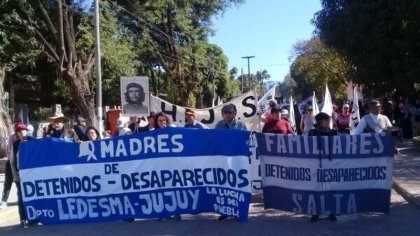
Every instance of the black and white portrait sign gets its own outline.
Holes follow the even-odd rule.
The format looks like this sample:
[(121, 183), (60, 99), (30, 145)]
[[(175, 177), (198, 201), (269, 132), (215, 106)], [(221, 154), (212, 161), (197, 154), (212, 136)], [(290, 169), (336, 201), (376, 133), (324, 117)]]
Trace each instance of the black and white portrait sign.
[(121, 98), (123, 113), (123, 115), (128, 116), (146, 116), (150, 113), (149, 106), (149, 77), (121, 77)]

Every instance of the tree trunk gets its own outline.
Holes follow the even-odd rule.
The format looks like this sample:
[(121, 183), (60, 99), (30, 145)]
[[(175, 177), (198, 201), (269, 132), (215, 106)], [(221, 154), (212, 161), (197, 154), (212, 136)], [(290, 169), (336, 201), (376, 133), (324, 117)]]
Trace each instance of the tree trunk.
[(79, 110), (80, 115), (87, 119), (87, 124), (98, 128), (97, 116), (95, 110), (94, 96), (90, 90), (89, 83), (89, 77), (86, 71), (82, 70), (79, 66), (76, 67), (76, 71), (72, 70), (67, 70), (64, 75), (66, 81), (69, 85), (74, 102), (76, 103)]
[(7, 148), (7, 144), (8, 138), (11, 132), (11, 126), (12, 128), (11, 119), (9, 113), (8, 113), (5, 105), (4, 96), (4, 90), (5, 72), (5, 68), (0, 65), (0, 96), (1, 100), (0, 109), (0, 158), (3, 157)]

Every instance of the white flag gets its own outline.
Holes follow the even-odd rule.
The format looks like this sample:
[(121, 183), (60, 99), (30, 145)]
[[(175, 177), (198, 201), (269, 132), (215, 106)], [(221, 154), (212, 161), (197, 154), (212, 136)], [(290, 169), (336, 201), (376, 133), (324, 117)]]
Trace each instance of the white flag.
[(295, 133), (296, 133), (296, 122), (295, 118), (294, 103), (292, 95), (290, 98), (290, 106), (289, 111), (290, 109), (289, 116), (289, 120), (292, 127)]
[[(322, 112), (323, 112), (329, 115), (330, 116), (332, 116), (333, 112), (333, 107), (331, 95), (328, 88), (328, 85), (326, 85), (325, 95), (324, 99), (324, 103), (322, 108)], [(333, 128), (333, 124), (332, 119), (330, 123), (330, 127), (331, 129)]]
[(275, 93), (276, 85), (273, 86), (273, 87), (268, 90), (266, 94), (258, 101), (258, 109), (261, 115), (262, 114), (266, 114), (268, 113), (269, 101), (276, 99), (275, 98)]
[(313, 115), (316, 116), (319, 112), (318, 104), (317, 101), (315, 93), (315, 90), (312, 97), (312, 99)]
[(298, 104), (298, 109), (301, 115), (305, 114), (304, 113), (305, 108), (307, 107), (308, 103), (312, 102), (313, 96), (310, 96)]
[(357, 87), (354, 87), (353, 92), (353, 104), (351, 117), (350, 126), (351, 130), (354, 130), (359, 122), (360, 122), (360, 116), (358, 100), (359, 100), (359, 93)]

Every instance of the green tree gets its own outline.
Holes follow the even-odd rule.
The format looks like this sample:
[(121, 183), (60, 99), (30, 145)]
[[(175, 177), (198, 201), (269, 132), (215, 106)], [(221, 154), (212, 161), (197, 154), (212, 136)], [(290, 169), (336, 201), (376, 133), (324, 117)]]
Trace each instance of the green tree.
[(365, 90), (369, 90), (375, 94), (380, 95), (397, 90), (406, 94), (414, 93), (420, 81), (420, 45), (418, 40), (420, 36), (420, 2), (416, 0), (397, 1), (381, 0), (364, 1), (360, 0), (347, 1), (329, 0), (322, 0), (322, 10), (317, 13), (313, 21), (322, 40), (327, 46), (332, 47), (349, 60), (354, 66), (351, 79), (355, 82), (364, 85)]
[(282, 96), (287, 99), (291, 96), (293, 96), (295, 100), (299, 100), (303, 98), (302, 97), (301, 94), (299, 94), (295, 93), (297, 85), (293, 78), (292, 78), (290, 74), (289, 74), (287, 75), (286, 75), (283, 81), (278, 83), (276, 89), (276, 94)]
[(294, 47), (293, 53), (290, 59), (292, 62), (290, 69), (290, 75), (296, 83), (294, 94), (303, 98), (311, 95), (314, 91), (319, 95), (324, 94), (326, 83), (331, 88), (335, 88), (330, 92), (335, 99), (344, 99), (346, 96), (346, 83), (349, 78), (349, 74), (351, 71), (351, 66), (334, 50), (323, 45), (318, 36), (313, 38), (307, 41), (298, 42)]
[[(135, 0), (119, 0), (117, 2), (121, 8), (120, 15), (136, 35), (146, 45), (143, 53), (150, 59), (148, 63), (161, 67), (163, 72), (162, 79), (162, 85), (167, 93), (167, 99), (173, 102), (183, 105), (191, 105), (197, 101), (199, 105), (208, 87), (202, 88), (202, 85), (206, 85), (209, 77), (217, 67), (225, 68), (223, 58), (211, 53), (212, 49), (208, 49), (207, 36), (212, 33), (212, 18), (233, 4), (240, 4), (243, 0), (218, 0), (214, 1), (200, 0), (182, 0), (178, 1), (170, 0), (147, 1)], [(203, 58), (207, 51), (208, 58)], [(221, 87), (218, 92), (224, 93)], [(218, 54), (218, 49), (214, 51)]]

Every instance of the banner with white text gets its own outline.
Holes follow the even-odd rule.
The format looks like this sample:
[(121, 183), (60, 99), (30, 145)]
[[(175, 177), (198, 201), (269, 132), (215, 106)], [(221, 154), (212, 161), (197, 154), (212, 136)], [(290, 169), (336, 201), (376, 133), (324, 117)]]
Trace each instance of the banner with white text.
[(30, 141), (22, 144), (20, 152), (20, 171), (22, 192), (26, 214), (29, 220), (38, 220), (44, 224), (93, 222), (119, 220), (130, 218), (160, 218), (182, 214), (197, 214), (203, 212), (214, 212), (223, 215), (238, 217), (243, 222), (247, 221), (251, 192), (249, 156), (249, 140), (250, 132), (238, 130), (201, 130), (177, 128), (166, 128), (140, 134), (77, 144), (49, 138)]
[(265, 134), (258, 134), (258, 149), (261, 162), (262, 181), (265, 207), (309, 215), (350, 214), (365, 212), (380, 212), (388, 214), (390, 209), (390, 199), (392, 180), (393, 161), (395, 142), (390, 133), (383, 133), (379, 134), (345, 135), (326, 137), (300, 136)]
[[(256, 94), (254, 90), (252, 90), (239, 97), (235, 98), (228, 102), (224, 104), (209, 108), (201, 109), (190, 108), (195, 111), (196, 120), (210, 128), (214, 128), (218, 122), (222, 120), (222, 107), (227, 104), (235, 104), (237, 111), (236, 120), (242, 121), (246, 126), (248, 130), (257, 131), (260, 129), (259, 124), (260, 121), (257, 112), (258, 107), (257, 106)], [(172, 123), (179, 127), (185, 127), (185, 112), (187, 107), (178, 106), (162, 99), (154, 96), (150, 96), (150, 102), (151, 110), (155, 112), (162, 112), (168, 115)]]

